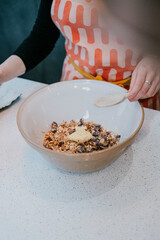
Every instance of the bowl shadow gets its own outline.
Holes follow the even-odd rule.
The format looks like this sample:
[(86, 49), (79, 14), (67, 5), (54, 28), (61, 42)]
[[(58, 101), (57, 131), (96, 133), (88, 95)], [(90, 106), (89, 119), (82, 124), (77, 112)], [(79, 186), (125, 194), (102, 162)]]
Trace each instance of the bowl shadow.
[(33, 192), (40, 197), (48, 201), (59, 202), (70, 202), (81, 201), (87, 199), (91, 199), (110, 191), (115, 188), (124, 179), (131, 167), (133, 159), (133, 153), (131, 145), (117, 160), (108, 166), (104, 169), (95, 172), (84, 174), (77, 174), (73, 173), (65, 172), (56, 168), (50, 163), (45, 160), (41, 155), (31, 148), (27, 148), (25, 153), (25, 157), (23, 161), (23, 167), (24, 177), (27, 185), (29, 189), (29, 191)]

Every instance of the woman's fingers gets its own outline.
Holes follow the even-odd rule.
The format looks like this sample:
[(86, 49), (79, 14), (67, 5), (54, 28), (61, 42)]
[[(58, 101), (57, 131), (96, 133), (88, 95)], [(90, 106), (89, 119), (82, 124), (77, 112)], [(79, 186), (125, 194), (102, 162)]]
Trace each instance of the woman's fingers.
[(139, 72), (138, 70), (135, 82), (132, 88), (129, 92), (129, 97), (127, 98), (131, 101), (136, 101), (138, 97), (139, 97), (141, 93), (139, 93), (143, 86), (146, 78), (146, 73), (147, 75), (146, 71)]
[[(140, 99), (144, 99), (149, 98), (153, 96), (158, 92), (160, 85), (160, 81), (159, 77), (154, 77), (150, 75), (149, 77), (147, 76), (142, 88), (139, 92), (135, 98), (135, 102), (136, 101)], [(151, 83), (153, 85), (148, 84)], [(148, 83), (147, 82), (148, 80)]]
[(146, 97), (151, 97), (155, 95), (157, 93), (155, 93), (157, 88), (159, 85), (160, 79), (158, 75), (152, 82), (152, 85), (148, 91), (146, 95)]
[(143, 59), (142, 59), (140, 63), (137, 66), (134, 72), (133, 73), (128, 99), (131, 101), (136, 101), (140, 99), (150, 98), (156, 94), (160, 88), (160, 59), (158, 59), (154, 57), (147, 57)]
[(140, 99), (144, 99), (148, 97), (148, 92), (151, 88), (153, 85), (155, 76), (153, 75), (155, 74), (147, 74), (146, 78), (142, 87), (138, 94), (135, 98), (136, 101)]
[(133, 73), (132, 76), (130, 87), (129, 91), (133, 91), (132, 90), (136, 82), (137, 76), (137, 68), (136, 68)]
[(154, 97), (158, 92), (159, 90), (160, 92), (160, 83), (159, 83), (156, 88), (154, 93)]

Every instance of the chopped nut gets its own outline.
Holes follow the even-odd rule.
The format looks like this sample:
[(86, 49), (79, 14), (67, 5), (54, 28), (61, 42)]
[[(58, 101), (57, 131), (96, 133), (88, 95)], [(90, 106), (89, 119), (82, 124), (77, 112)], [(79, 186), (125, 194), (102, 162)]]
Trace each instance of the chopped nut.
[(97, 127), (100, 128), (101, 128), (101, 125), (99, 124), (95, 124), (96, 129)]
[(86, 149), (84, 145), (82, 145), (77, 148), (77, 152), (82, 153), (86, 152)]
[(75, 128), (71, 129), (70, 127), (68, 131), (70, 135), (75, 132)]
[(60, 147), (65, 143), (62, 141), (60, 142), (59, 142), (58, 146)]
[(54, 121), (51, 125), (51, 129), (52, 133), (56, 133), (57, 131), (58, 124), (55, 122)]
[(57, 129), (52, 129), (52, 131), (51, 129), (52, 133), (56, 133), (57, 131)]
[(57, 128), (58, 126), (59, 125), (55, 122), (52, 122), (51, 127), (52, 128)]
[(95, 137), (97, 137), (101, 134), (100, 133), (99, 131), (95, 131), (95, 133), (94, 131), (92, 135)]
[(103, 137), (101, 140), (100, 138), (100, 143), (103, 144), (104, 144), (105, 139), (104, 141)]
[(119, 138), (121, 138), (121, 135), (116, 135), (117, 140)]
[(78, 126), (82, 126), (84, 123), (83, 119), (81, 118), (78, 124)]
[(97, 138), (96, 138), (92, 140), (94, 141), (93, 142), (97, 144), (101, 141)]

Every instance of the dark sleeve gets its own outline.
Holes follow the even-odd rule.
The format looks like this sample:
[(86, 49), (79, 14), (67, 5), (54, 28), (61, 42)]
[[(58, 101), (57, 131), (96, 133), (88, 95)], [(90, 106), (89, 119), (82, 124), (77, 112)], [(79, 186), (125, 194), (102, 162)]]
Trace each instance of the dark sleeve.
[(52, 50), (60, 34), (58, 29), (54, 24), (51, 18), (51, 7), (53, 0), (41, 0), (40, 6), (37, 18), (32, 30), (30, 34), (22, 43), (13, 54), (19, 56), (22, 60), (24, 63), (26, 67), (26, 71), (27, 71), (33, 68), (45, 58)]

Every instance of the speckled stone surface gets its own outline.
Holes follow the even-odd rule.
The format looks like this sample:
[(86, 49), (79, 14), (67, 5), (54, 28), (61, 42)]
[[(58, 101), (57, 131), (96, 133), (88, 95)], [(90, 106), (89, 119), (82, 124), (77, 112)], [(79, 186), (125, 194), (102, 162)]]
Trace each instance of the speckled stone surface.
[(160, 240), (160, 112), (145, 109), (145, 121), (143, 127), (132, 146), (128, 148), (125, 152), (118, 160), (108, 167), (103, 170), (89, 174), (73, 174), (64, 172), (56, 169), (26, 144), (19, 132), (16, 123), (16, 116), (17, 110), (22, 100), (35, 90), (44, 85), (38, 83), (18, 78), (9, 83), (10, 85), (15, 84), (23, 92), (21, 99), (17, 101), (11, 107), (0, 112), (0, 239), (5, 240), (119, 240)]

